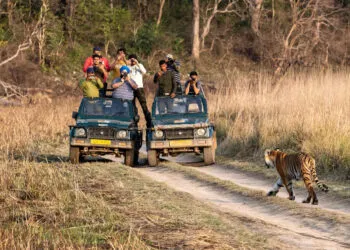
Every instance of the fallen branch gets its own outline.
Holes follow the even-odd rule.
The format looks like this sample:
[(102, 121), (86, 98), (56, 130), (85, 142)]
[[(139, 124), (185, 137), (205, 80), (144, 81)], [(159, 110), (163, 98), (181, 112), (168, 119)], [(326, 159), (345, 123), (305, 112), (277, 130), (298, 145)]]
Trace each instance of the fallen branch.
[(26, 39), (26, 41), (19, 45), (18, 46), (16, 53), (12, 56), (1, 62), (0, 61), (0, 66), (2, 66), (6, 64), (16, 58), (22, 50), (23, 51), (29, 49), (33, 43), (32, 39), (34, 35), (37, 35), (39, 31), (43, 28), (43, 22), (47, 10), (45, 9), (43, 9), (44, 3), (41, 9), (40, 16), (40, 17), (34, 28), (32, 32)]
[(2, 86), (5, 92), (5, 96), (8, 98), (14, 96), (18, 97), (23, 98), (25, 95), (22, 89), (22, 88), (19, 87), (8, 83), (1, 80), (0, 81), (0, 86)]

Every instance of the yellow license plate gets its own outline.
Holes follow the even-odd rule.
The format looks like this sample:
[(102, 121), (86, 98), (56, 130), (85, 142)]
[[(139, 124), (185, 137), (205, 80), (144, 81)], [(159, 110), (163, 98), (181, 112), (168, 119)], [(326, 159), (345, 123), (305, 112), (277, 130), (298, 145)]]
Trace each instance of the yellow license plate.
[(90, 142), (91, 144), (104, 145), (111, 145), (111, 140), (107, 140), (95, 139), (91, 139)]
[(174, 141), (170, 141), (170, 145), (171, 147), (178, 146), (191, 146), (192, 144), (192, 140), (172, 140)]

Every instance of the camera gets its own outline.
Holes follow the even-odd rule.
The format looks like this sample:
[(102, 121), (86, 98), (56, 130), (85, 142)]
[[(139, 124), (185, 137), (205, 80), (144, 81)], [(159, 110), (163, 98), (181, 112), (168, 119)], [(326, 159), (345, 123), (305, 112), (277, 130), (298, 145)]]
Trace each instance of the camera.
[(123, 72), (121, 75), (121, 78), (125, 79), (128, 75), (128, 73), (127, 72)]

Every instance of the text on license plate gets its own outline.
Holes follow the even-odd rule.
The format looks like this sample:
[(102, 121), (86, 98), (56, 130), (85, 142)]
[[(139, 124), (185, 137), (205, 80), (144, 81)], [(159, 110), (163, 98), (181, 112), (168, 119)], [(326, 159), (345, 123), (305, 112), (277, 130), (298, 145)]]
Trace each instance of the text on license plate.
[(170, 141), (170, 146), (191, 146), (192, 144), (192, 140), (172, 140), (174, 141)]
[(91, 144), (106, 145), (111, 145), (111, 141), (109, 140), (94, 139), (91, 139), (90, 142)]

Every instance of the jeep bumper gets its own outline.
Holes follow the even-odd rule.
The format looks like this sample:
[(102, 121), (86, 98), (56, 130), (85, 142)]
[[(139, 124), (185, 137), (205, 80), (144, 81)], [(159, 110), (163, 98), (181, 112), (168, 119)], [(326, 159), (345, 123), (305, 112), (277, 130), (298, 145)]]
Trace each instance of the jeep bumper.
[(180, 148), (190, 148), (209, 147), (214, 145), (213, 139), (211, 138), (205, 138), (201, 139), (190, 139), (172, 140), (154, 141), (150, 141), (149, 145), (149, 149), (161, 149)]
[(97, 139), (77, 138), (71, 138), (70, 146), (92, 147), (100, 147), (107, 148), (120, 149), (131, 149), (132, 147), (132, 141), (111, 140), (104, 140), (106, 139), (101, 140)]

